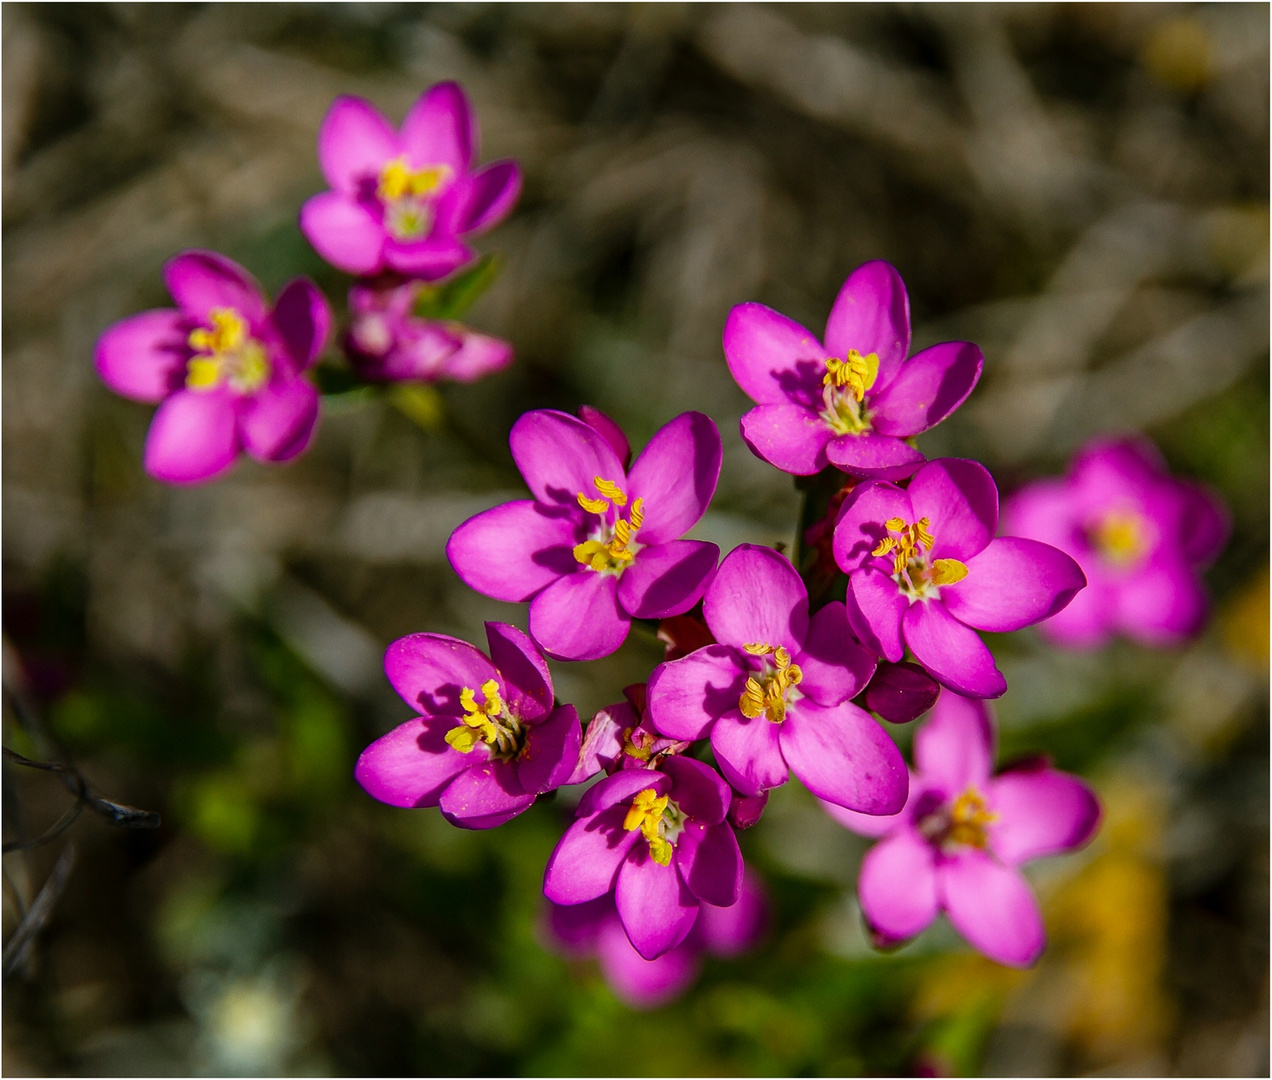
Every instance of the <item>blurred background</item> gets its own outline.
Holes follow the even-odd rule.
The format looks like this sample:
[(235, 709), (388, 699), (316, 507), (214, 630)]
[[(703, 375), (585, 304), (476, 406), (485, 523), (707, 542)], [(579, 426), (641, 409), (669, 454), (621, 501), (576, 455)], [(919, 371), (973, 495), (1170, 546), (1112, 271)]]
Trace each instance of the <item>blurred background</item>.
[[(3, 8), (3, 608), (6, 748), (73, 763), (102, 796), (163, 814), (158, 830), (119, 829), (89, 810), (51, 842), (5, 855), (3, 1070), (19, 1074), (1268, 1074), (1268, 1049), (1268, 38), (1267, 5), (55, 5), (8, 3)], [(617, 1003), (591, 964), (565, 961), (544, 947), (539, 876), (570, 811), (567, 793), (486, 834), (454, 830), (434, 811), (398, 811), (369, 800), (350, 777), (361, 747), (411, 714), (382, 679), (381, 649), (400, 634), (427, 629), (481, 641), (482, 619), (524, 622), (525, 610), (471, 593), (442, 555), (455, 524), (522, 491), (506, 434), (523, 409), (593, 404), (617, 418), (637, 445), (683, 409), (709, 412), (726, 440), (720, 493), (696, 535), (722, 544), (791, 542), (800, 501), (790, 479), (753, 458), (736, 433), (748, 402), (729, 377), (718, 342), (729, 306), (759, 299), (818, 331), (847, 272), (879, 256), (897, 265), (910, 290), (917, 347), (959, 336), (983, 346), (986, 376), (965, 408), (921, 442), (927, 454), (980, 457), (1005, 489), (1063, 468), (1069, 452), (1098, 431), (1147, 431), (1178, 472), (1215, 485), (1235, 514), (1233, 541), (1209, 575), (1216, 615), (1199, 641), (1165, 654), (1121, 643), (1096, 654), (1060, 654), (1026, 631), (991, 642), (1012, 687), (998, 705), (1004, 755), (1043, 750), (1096, 784), (1107, 807), (1105, 829), (1088, 850), (1030, 868), (1047, 913), (1052, 946), (1034, 971), (1014, 973), (974, 956), (943, 923), (890, 957), (869, 950), (852, 891), (864, 845), (829, 820), (795, 782), (778, 791), (743, 851), (767, 879), (774, 920), (766, 946), (741, 961), (713, 961), (682, 1001), (644, 1017)], [(475, 386), (442, 386), (440, 408), (410, 417), (379, 395), (332, 399), (311, 452), (284, 469), (241, 462), (227, 479), (187, 491), (159, 486), (140, 469), (150, 409), (110, 395), (91, 368), (94, 339), (114, 320), (167, 302), (159, 271), (176, 250), (211, 246), (246, 264), (272, 290), (306, 272), (342, 307), (348, 280), (320, 263), (295, 226), (301, 201), (321, 189), (315, 134), (336, 93), (364, 94), (396, 121), (425, 86), (450, 77), (462, 81), (481, 120), (484, 159), (518, 157), (527, 179), (519, 210), (482, 242), (506, 267), (467, 321), (516, 345), (514, 367)], [(558, 696), (589, 716), (657, 663), (662, 647), (643, 630), (607, 661), (555, 667)], [(59, 776), (4, 764), (5, 841), (36, 837), (74, 802)], [(33, 939), (10, 937), (32, 903), (43, 919)]]

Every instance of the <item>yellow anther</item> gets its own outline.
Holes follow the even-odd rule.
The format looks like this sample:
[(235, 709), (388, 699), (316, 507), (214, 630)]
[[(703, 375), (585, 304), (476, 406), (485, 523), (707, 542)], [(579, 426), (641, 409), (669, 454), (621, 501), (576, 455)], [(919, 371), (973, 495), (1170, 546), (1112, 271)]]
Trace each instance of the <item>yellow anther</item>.
[(664, 867), (669, 865), (674, 851), (673, 845), (668, 841), (660, 837), (656, 837), (648, 840), (650, 857), (656, 863)]
[(783, 646), (775, 647), (766, 643), (749, 643), (744, 645), (744, 650), (753, 656), (773, 656), (773, 667), (766, 661), (765, 668), (758, 677), (750, 675), (739, 698), (739, 711), (749, 719), (764, 715), (772, 722), (779, 723), (785, 719), (787, 704), (786, 698), (788, 690), (802, 682), (802, 670), (797, 666), (792, 664), (790, 652)]
[(926, 516), (913, 524), (907, 524), (902, 518), (894, 517), (885, 521), (884, 526), (891, 535), (884, 536), (870, 554), (881, 557), (895, 551), (893, 562), (893, 575), (901, 575), (912, 562), (920, 560), (934, 545), (934, 535), (929, 531), (930, 521)]
[(760, 682), (753, 677), (748, 677), (744, 690), (739, 700), (739, 708), (743, 715), (749, 718), (757, 717), (764, 711), (766, 700), (764, 689)]
[(968, 788), (954, 803), (950, 811), (950, 826), (946, 838), (951, 841), (983, 849), (987, 843), (985, 826), (997, 820), (998, 815), (990, 812), (984, 799), (975, 788)]
[(207, 390), (215, 388), (225, 380), (238, 393), (250, 393), (260, 388), (269, 379), (270, 365), (263, 347), (250, 336), (248, 322), (232, 308), (217, 308), (208, 313), (212, 328), (201, 327), (190, 331), (187, 341), (196, 354), (187, 364), (186, 387), (195, 390)]
[(658, 838), (658, 826), (669, 800), (669, 796), (659, 796), (654, 788), (647, 788), (639, 792), (635, 797), (625, 817), (623, 827), (627, 831), (633, 831), (639, 828), (647, 840)]
[(190, 347), (197, 352), (217, 354), (231, 352), (241, 348), (248, 338), (248, 324), (237, 311), (231, 308), (214, 308), (209, 314), (212, 328), (197, 328), (190, 333), (188, 340)]
[(941, 586), (956, 583), (968, 575), (968, 567), (957, 559), (947, 558), (933, 561), (930, 580), (933, 585)]
[[(638, 744), (632, 740), (634, 728), (626, 728), (623, 733), (623, 751), (629, 756), (642, 761), (648, 761), (652, 755), (651, 750), (642, 745)], [(642, 733), (639, 737), (642, 743), (646, 741), (646, 736)]]
[(748, 654), (757, 656), (768, 655), (774, 651), (774, 647), (766, 643), (759, 642), (757, 643), (746, 643), (743, 647)]
[(205, 390), (214, 388), (220, 382), (221, 366), (217, 360), (205, 357), (197, 357), (189, 361), (187, 368), (186, 385), (191, 390)]
[(469, 687), (462, 687), (460, 694), (460, 704), (465, 713), (459, 725), (446, 733), (445, 741), (461, 753), (471, 752), (479, 739), (502, 750), (507, 750), (515, 743), (518, 724), (514, 721), (510, 727), (494, 722), (507, 712), (501, 698), (497, 681), (490, 678), (480, 688), (484, 700), (480, 706), (476, 701), (476, 691)]
[(627, 501), (627, 494), (612, 481), (604, 479), (599, 476), (595, 476), (593, 482), (599, 493), (618, 507), (626, 506)]
[(630, 513), (630, 520), (633, 530), (638, 529), (642, 526), (644, 518), (643, 503), (643, 498), (638, 498), (633, 501)]
[(409, 169), (402, 157), (388, 163), (381, 172), (377, 193), (382, 200), (391, 202), (408, 196), (418, 198), (426, 197), (436, 191), (450, 175), (451, 169), (446, 165), (429, 166), (416, 170)]
[(857, 403), (862, 402), (866, 391), (874, 385), (878, 374), (879, 360), (877, 354), (871, 353), (864, 356), (854, 349), (848, 352), (846, 361), (833, 357), (825, 359), (827, 371), (823, 378), (823, 385), (839, 388), (847, 387)]
[(630, 542), (632, 531), (630, 523), (622, 519), (618, 519), (614, 524), (614, 530), (615, 536), (618, 542), (625, 547)]
[(583, 492), (579, 492), (577, 496), (578, 505), (583, 509), (589, 513), (596, 514), (604, 514), (609, 508), (609, 504), (604, 498), (589, 498)]
[(903, 533), (906, 529), (906, 523), (902, 518), (898, 517), (888, 519), (885, 523), (885, 527), (888, 531), (896, 533)]
[(1143, 518), (1132, 511), (1114, 511), (1103, 518), (1093, 531), (1093, 540), (1100, 553), (1110, 562), (1119, 567), (1129, 566), (1137, 562), (1147, 551), (1148, 539)]

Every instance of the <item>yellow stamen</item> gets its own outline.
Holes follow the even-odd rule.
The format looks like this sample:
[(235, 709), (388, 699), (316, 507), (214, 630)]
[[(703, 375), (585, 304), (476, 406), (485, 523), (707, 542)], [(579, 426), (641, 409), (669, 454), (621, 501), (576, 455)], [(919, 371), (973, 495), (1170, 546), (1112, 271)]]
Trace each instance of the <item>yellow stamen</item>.
[(983, 849), (988, 844), (985, 826), (997, 820), (999, 815), (988, 811), (987, 805), (984, 799), (975, 788), (968, 788), (954, 803), (950, 811), (950, 825), (947, 835), (949, 841)]
[[(612, 524), (604, 521), (591, 538), (575, 546), (572, 551), (576, 561), (596, 571), (621, 571), (635, 559), (635, 552), (629, 549), (634, 537), (644, 521), (643, 499), (638, 498), (631, 503), (630, 520), (616, 516)], [(579, 506), (586, 512), (604, 516), (609, 511), (611, 502), (616, 509), (626, 506), (629, 497), (616, 483), (598, 476), (592, 480), (601, 497), (593, 499), (581, 491), (575, 496)]]
[(269, 378), (270, 366), (263, 346), (250, 336), (248, 323), (236, 310), (229, 308), (215, 308), (209, 314), (210, 328), (200, 327), (190, 331), (187, 344), (197, 353), (187, 364), (186, 386), (194, 391), (211, 390), (225, 381), (238, 393), (250, 393), (260, 388)]
[(877, 354), (871, 353), (864, 356), (854, 349), (848, 351), (846, 361), (833, 357), (825, 359), (827, 371), (823, 378), (823, 385), (839, 388), (847, 387), (857, 403), (862, 402), (866, 391), (874, 385), (878, 374), (879, 360)]
[[(652, 755), (651, 750), (644, 746), (636, 743), (632, 740), (633, 728), (626, 728), (623, 733), (623, 750), (629, 756), (642, 761), (649, 761)], [(642, 744), (647, 740), (647, 736), (643, 732), (639, 736)]]
[(596, 476), (593, 481), (594, 485), (600, 494), (617, 506), (621, 507), (627, 504), (627, 495), (617, 484), (612, 481)]
[(749, 719), (764, 715), (773, 723), (784, 722), (787, 706), (786, 698), (788, 690), (802, 682), (802, 670), (792, 663), (789, 651), (783, 646), (774, 647), (766, 643), (747, 643), (744, 648), (750, 655), (773, 656), (773, 668), (767, 662), (759, 678), (749, 676), (739, 700), (739, 711)]
[(669, 865), (674, 851), (673, 845), (668, 841), (660, 837), (656, 837), (648, 840), (650, 857), (656, 863), (664, 867)]
[(579, 492), (577, 496), (578, 505), (583, 509), (589, 513), (598, 514), (604, 514), (609, 508), (609, 504), (604, 498), (589, 498), (583, 492)]
[(929, 530), (930, 522), (926, 517), (913, 524), (908, 524), (898, 516), (884, 522), (885, 527), (891, 535), (885, 536), (871, 552), (872, 556), (881, 557), (895, 551), (893, 562), (895, 575), (901, 575), (911, 561), (921, 558), (933, 546), (934, 538)]
[(743, 647), (748, 654), (757, 656), (768, 655), (774, 651), (774, 647), (766, 643), (746, 643)]
[(668, 812), (669, 795), (658, 796), (655, 789), (649, 788), (641, 791), (636, 795), (624, 819), (623, 828), (627, 831), (633, 831), (639, 828), (643, 837), (648, 843), (651, 858), (660, 865), (667, 866), (670, 862), (674, 846), (663, 837), (661, 831), (664, 824), (664, 814)]
[(204, 357), (197, 357), (189, 361), (187, 368), (186, 386), (193, 390), (204, 390), (213, 388), (220, 382), (221, 366), (217, 360)]
[(941, 586), (955, 583), (966, 577), (968, 570), (967, 566), (958, 560), (947, 558), (933, 561), (930, 580), (933, 585)]
[(496, 719), (505, 715), (506, 709), (500, 695), (497, 680), (489, 679), (480, 688), (484, 700), (480, 706), (476, 701), (476, 691), (469, 687), (462, 687), (460, 694), (460, 704), (465, 713), (459, 725), (446, 733), (445, 741), (459, 752), (468, 753), (475, 749), (478, 739), (501, 750), (509, 750), (516, 741), (515, 722), (512, 730), (508, 725), (496, 724)]
[(639, 529), (642, 525), (644, 520), (643, 502), (643, 498), (638, 498), (633, 501), (629, 516), (631, 524), (633, 530)]
[(1147, 551), (1148, 541), (1144, 520), (1140, 515), (1131, 511), (1115, 511), (1106, 515), (1093, 530), (1093, 540), (1100, 553), (1110, 562), (1119, 567), (1126, 567), (1138, 562)]
[(388, 163), (381, 172), (377, 193), (382, 200), (390, 202), (407, 197), (423, 198), (435, 192), (452, 173), (447, 165), (428, 166), (412, 171), (401, 157)]

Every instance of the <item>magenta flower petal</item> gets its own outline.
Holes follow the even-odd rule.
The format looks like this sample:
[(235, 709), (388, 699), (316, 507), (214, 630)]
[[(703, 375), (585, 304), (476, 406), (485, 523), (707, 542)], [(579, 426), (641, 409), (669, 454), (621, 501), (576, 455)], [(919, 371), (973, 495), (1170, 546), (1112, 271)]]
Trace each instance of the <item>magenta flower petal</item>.
[(577, 509), (577, 496), (581, 491), (591, 497), (596, 493), (592, 481), (598, 476), (624, 487), (626, 474), (608, 441), (584, 422), (565, 413), (552, 410), (536, 410), (523, 414), (513, 425), (509, 438), (512, 455), (534, 497), (542, 503), (567, 505)]
[(722, 461), (722, 443), (714, 422), (702, 413), (686, 412), (676, 417), (657, 432), (636, 459), (628, 477), (631, 498), (643, 497), (645, 520), (638, 533), (641, 544), (656, 545), (678, 538), (698, 523), (715, 493)]
[(623, 732), (634, 728), (640, 723), (640, 717), (629, 703), (622, 702), (598, 711), (587, 726), (581, 744), (577, 765), (565, 784), (581, 783), (603, 771), (615, 767), (623, 752)]
[(322, 352), (330, 332), (331, 312), (325, 297), (313, 282), (306, 278), (298, 278), (289, 282), (276, 299), (272, 313), (271, 320), (295, 366), (293, 371), (298, 373), (312, 366)]
[(584, 792), (576, 809), (576, 816), (581, 818), (621, 804), (625, 815), (627, 806), (639, 791), (649, 788), (660, 794), (666, 794), (672, 786), (671, 776), (656, 770), (634, 769), (620, 771), (606, 778)]
[(496, 622), (485, 622), (490, 660), (498, 670), (504, 697), (515, 713), (524, 721), (537, 721), (553, 710), (554, 694), (551, 676), (545, 660), (528, 637), (513, 625)]
[(466, 332), (462, 335), (460, 347), (447, 355), (441, 362), (438, 371), (440, 377), (463, 383), (470, 383), (508, 367), (514, 359), (514, 350), (510, 343), (501, 339), (473, 332)]
[(467, 687), (477, 690), (486, 681), (496, 677), (497, 671), (491, 661), (474, 646), (457, 638), (433, 633), (416, 633), (396, 640), (386, 650), (384, 663), (385, 673), (390, 683), (408, 705), (429, 714), (456, 718), (464, 713), (459, 701), (462, 688)]
[(695, 925), (695, 934), (707, 951), (717, 956), (726, 957), (737, 956), (756, 945), (764, 935), (769, 921), (768, 905), (761, 881), (757, 875), (744, 871), (742, 883), (736, 903), (723, 907), (707, 903), (700, 905), (698, 921)]
[(145, 470), (154, 478), (167, 483), (182, 484), (197, 483), (212, 479), (232, 465), (238, 452), (237, 417), (233, 398), (225, 392), (196, 392), (179, 389), (160, 404), (151, 422), (144, 449)]
[(1000, 697), (1006, 690), (1006, 680), (996, 666), (991, 652), (975, 632), (951, 616), (939, 601), (913, 603), (903, 616), (902, 625), (905, 641), (919, 662), (945, 686), (967, 696), (982, 698)]
[(849, 577), (846, 593), (846, 613), (854, 634), (867, 647), (894, 663), (900, 662), (904, 654), (901, 632), (902, 620), (910, 606), (910, 601), (899, 589), (895, 581), (885, 573), (873, 568), (855, 570)]
[(534, 802), (535, 793), (525, 791), (520, 782), (517, 767), (511, 762), (488, 760), (473, 766), (458, 774), (442, 793), (438, 805), (443, 815), (454, 824), (470, 828), (490, 828), (502, 824), (521, 813)]
[(240, 408), (238, 428), (243, 447), (253, 457), (266, 462), (280, 462), (292, 459), (308, 446), (317, 424), (319, 415), (319, 396), (316, 388), (302, 377), (274, 381), (255, 396), (244, 399)]
[(1160, 647), (1174, 645), (1199, 631), (1205, 620), (1208, 604), (1204, 589), (1185, 565), (1157, 565), (1144, 567), (1126, 579), (1116, 593), (1115, 604), (1116, 619), (1123, 633), (1152, 645)]
[(522, 174), (516, 162), (508, 160), (492, 163), (463, 177), (447, 197), (454, 200), (451, 214), (455, 233), (479, 234), (495, 226), (509, 214), (516, 203), (522, 188)]
[(577, 712), (571, 704), (556, 708), (542, 723), (531, 725), (527, 733), (525, 746), (515, 763), (520, 784), (528, 792), (538, 794), (556, 789), (568, 781), (579, 760), (581, 740), (581, 728)]
[(949, 919), (959, 933), (976, 949), (991, 959), (1008, 966), (1025, 968), (1035, 962), (1045, 946), (1045, 931), (1041, 914), (1034, 896), (1020, 871), (997, 863), (986, 852), (973, 848), (964, 848), (955, 854), (944, 856), (938, 867), (938, 890)]
[(390, 268), (401, 274), (419, 278), (426, 281), (436, 281), (447, 276), (475, 258), (475, 252), (464, 243), (452, 237), (439, 237), (416, 241), (400, 241), (388, 236), (383, 245), (383, 260)]
[(399, 154), (397, 134), (389, 123), (369, 102), (357, 97), (340, 96), (333, 101), (321, 125), (318, 141), (318, 156), (324, 176), (333, 189), (355, 196), (366, 177), (378, 178), (381, 168)]
[(908, 789), (908, 776), (900, 752), (881, 726), (865, 712), (849, 702), (827, 709), (805, 700), (790, 710), (780, 729), (781, 751), (792, 772), (816, 796), (863, 813), (893, 814), (905, 805)]
[(710, 738), (712, 748), (720, 768), (728, 782), (743, 795), (754, 796), (770, 788), (779, 786), (787, 781), (789, 773), (779, 738), (779, 727), (762, 716), (750, 719), (743, 717), (736, 709), (721, 717), (711, 729)]
[(878, 260), (863, 264), (851, 273), (842, 286), (830, 313), (825, 332), (826, 350), (842, 360), (853, 348), (863, 355), (876, 353), (880, 362), (875, 387), (881, 392), (891, 382), (908, 353), (910, 341), (910, 321), (908, 297), (900, 275), (891, 264)]
[(458, 752), (445, 742), (445, 735), (456, 724), (452, 717), (418, 717), (397, 727), (368, 746), (359, 757), (354, 774), (357, 781), (374, 799), (398, 807), (423, 807), (436, 805), (443, 791), (459, 773), (479, 762), (488, 754), (488, 748), (483, 743), (467, 754)]
[(529, 611), (529, 626), (532, 637), (551, 658), (561, 660), (589, 660), (607, 656), (621, 646), (630, 628), (630, 617), (618, 606), (614, 576), (585, 570), (558, 579), (533, 598)]
[(899, 438), (890, 435), (869, 432), (853, 435), (844, 435), (832, 438), (826, 449), (827, 460), (843, 471), (862, 477), (893, 481), (898, 481), (910, 476), (926, 461), (925, 455)]
[(723, 347), (730, 372), (745, 393), (760, 405), (794, 403), (816, 410), (820, 407), (827, 351), (811, 332), (796, 322), (759, 303), (746, 303), (733, 307), (727, 317), (723, 333)]
[[(557, 904), (549, 901), (547, 915), (548, 927), (556, 944), (563, 946), (567, 954), (577, 957), (586, 956), (597, 944), (602, 927), (608, 922), (617, 922), (612, 897), (607, 895), (584, 903), (569, 905)], [(626, 941), (620, 929), (620, 936)]]
[(833, 551), (836, 562), (845, 573), (851, 573), (861, 567), (872, 567), (887, 575), (891, 575), (893, 562), (890, 556), (874, 556), (870, 555), (888, 535), (884, 522), (897, 517), (910, 524), (917, 519), (908, 494), (891, 483), (869, 482), (857, 486), (843, 503), (836, 520), (833, 542)]
[(630, 445), (621, 427), (611, 418), (592, 406), (584, 405), (578, 409), (579, 418), (608, 441), (625, 470), (629, 465), (631, 460)]
[(740, 420), (740, 431), (743, 439), (757, 456), (782, 471), (797, 475), (812, 475), (827, 466), (826, 450), (834, 435), (830, 428), (804, 405), (784, 402), (760, 405), (746, 413)]
[(549, 900), (561, 904), (573, 904), (595, 899), (609, 893), (614, 886), (615, 876), (629, 851), (641, 836), (639, 830), (626, 831), (622, 826), (628, 807), (622, 804), (611, 806), (592, 816), (581, 818), (572, 823), (550, 856), (545, 870), (544, 893)]
[(854, 639), (843, 603), (835, 601), (825, 605), (813, 616), (803, 650), (795, 656), (794, 662), (801, 670), (803, 676), (798, 691), (822, 705), (832, 706), (856, 696), (873, 675), (876, 663), (874, 655)]
[(899, 663), (881, 662), (865, 691), (865, 706), (884, 719), (894, 723), (908, 723), (924, 713), (934, 705), (940, 694), (940, 685), (920, 666), (907, 662)]
[(984, 549), (994, 535), (998, 524), (998, 495), (996, 486), (988, 471), (976, 461), (948, 458), (928, 462), (915, 474), (907, 490), (915, 516), (928, 518), (935, 541), (930, 554), (933, 559), (953, 558), (964, 562)]
[(742, 856), (733, 830), (728, 824), (720, 823), (708, 826), (696, 821), (689, 821), (676, 841), (675, 854), (680, 874), (692, 893), (701, 901), (725, 908), (737, 901), (742, 880), (743, 868)]
[(800, 651), (808, 631), (809, 623), (807, 590), (797, 571), (785, 557), (769, 548), (744, 543), (735, 548), (724, 560), (706, 591), (703, 608), (705, 620), (718, 642), (738, 648), (750, 643), (765, 643), (775, 647), (784, 646), (793, 654)]
[(646, 960), (635, 950), (616, 916), (601, 928), (597, 941), (597, 959), (603, 975), (615, 996), (633, 1009), (650, 1010), (675, 999), (695, 981), (701, 966), (699, 951), (688, 941), (652, 960)]
[(714, 826), (724, 821), (731, 802), (731, 792), (729, 787), (714, 769), (700, 761), (687, 757), (671, 756), (662, 761), (661, 770), (672, 779), (672, 796), (687, 815), (704, 826)]
[(1076, 593), (1086, 585), (1086, 579), (1077, 563), (1065, 553), (1046, 544), (1022, 538), (1005, 537), (992, 540), (984, 550), (967, 560), (968, 575), (957, 583), (941, 587), (941, 601), (954, 617), (974, 628), (992, 632), (1007, 632), (1017, 630), (1053, 615), (1067, 605)]
[(888, 942), (900, 942), (917, 935), (935, 919), (939, 909), (937, 875), (932, 848), (911, 828), (904, 827), (874, 846), (864, 857), (858, 884), (858, 897), (864, 916), (872, 929)]
[(702, 595), (719, 559), (719, 549), (715, 544), (690, 540), (672, 540), (643, 550), (618, 580), (618, 601), (631, 617), (659, 619), (686, 612), (695, 605)]
[(351, 274), (362, 275), (374, 273), (382, 267), (385, 236), (383, 226), (370, 212), (349, 195), (339, 191), (330, 191), (313, 196), (303, 204), (300, 216), (300, 227), (306, 238), (322, 258), (339, 269)]
[(1042, 765), (1006, 771), (989, 781), (985, 794), (989, 805), (998, 818), (989, 829), (990, 847), (1001, 862), (1014, 866), (1036, 858), (1072, 850), (1084, 844), (1095, 832), (1101, 816), (1100, 804), (1092, 790), (1077, 777)]
[(996, 749), (996, 732), (988, 709), (983, 701), (969, 699), (947, 691), (941, 697), (931, 716), (916, 732), (913, 749), (915, 765), (927, 784), (933, 785), (947, 800), (955, 800), (969, 788), (976, 788), (983, 795), (992, 772)]
[(403, 121), (400, 142), (412, 166), (447, 165), (458, 175), (466, 171), (477, 154), (478, 136), (476, 121), (462, 88), (456, 82), (443, 82), (433, 86), (418, 98)]
[(655, 959), (682, 942), (692, 927), (698, 913), (698, 902), (681, 878), (674, 860), (668, 866), (661, 866), (649, 857), (648, 845), (641, 843), (630, 850), (618, 873), (615, 892), (616, 907), (629, 939), (641, 956), (648, 960)]
[(212, 310), (218, 308), (233, 308), (255, 328), (262, 322), (266, 314), (263, 295), (259, 284), (242, 267), (225, 257), (210, 251), (195, 250), (184, 252), (170, 259), (164, 267), (163, 276), (169, 292), (183, 311), (203, 323)]
[(711, 644), (680, 659), (662, 664), (655, 668), (648, 682), (648, 706), (650, 721), (661, 734), (675, 739), (694, 740), (705, 737), (716, 718), (737, 707), (748, 671), (732, 648)]
[(976, 345), (966, 342), (945, 342), (923, 350), (902, 364), (898, 373), (882, 391), (872, 397), (872, 425), (879, 434), (904, 437), (924, 432), (946, 418), (962, 404), (979, 380), (984, 362), (982, 352)]
[(1104, 593), (1089, 584), (1087, 588), (1079, 591), (1068, 605), (1054, 616), (1039, 625), (1039, 632), (1049, 640), (1061, 646), (1077, 649), (1093, 648), (1104, 642), (1113, 631), (1117, 612), (1109, 607)]
[(1204, 485), (1186, 480), (1177, 480), (1177, 490), (1184, 504), (1181, 516), (1183, 552), (1191, 563), (1204, 566), (1213, 561), (1225, 547), (1231, 532), (1231, 515), (1221, 497)]
[(912, 816), (907, 808), (913, 804), (918, 794), (915, 789), (915, 779), (912, 775), (909, 780), (909, 793), (906, 806), (894, 814), (880, 815), (863, 813), (849, 809), (820, 798), (819, 803), (830, 817), (851, 831), (864, 837), (877, 838), (885, 836), (894, 831), (898, 826), (906, 824)]
[(505, 602), (524, 602), (563, 576), (574, 574), (578, 566), (571, 549), (581, 538), (578, 513), (565, 508), (549, 509), (531, 500), (519, 500), (500, 505), (476, 515), (459, 526), (447, 541), (446, 554), (457, 574), (467, 585), (479, 592)]
[(98, 340), (95, 351), (95, 364), (98, 374), (112, 391), (135, 401), (157, 403), (182, 386), (190, 350), (187, 344), (188, 324), (179, 311), (172, 309), (161, 309), (143, 312), (114, 324), (106, 330)]

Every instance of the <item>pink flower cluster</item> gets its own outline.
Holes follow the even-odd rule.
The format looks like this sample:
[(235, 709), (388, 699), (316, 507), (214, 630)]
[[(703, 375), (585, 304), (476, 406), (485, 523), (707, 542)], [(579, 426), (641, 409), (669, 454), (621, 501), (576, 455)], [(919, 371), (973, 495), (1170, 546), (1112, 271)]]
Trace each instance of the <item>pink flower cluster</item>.
[[(334, 266), (359, 277), (348, 293), (352, 324), (342, 336), (345, 357), (357, 377), (369, 382), (451, 380), (469, 382), (506, 367), (512, 361), (512, 346), (445, 319), (428, 318), (415, 313), (422, 290), (470, 265), (477, 256), (466, 240), (493, 227), (512, 210), (520, 191), (520, 170), (510, 160), (475, 169), (477, 125), (464, 93), (455, 83), (441, 83), (421, 95), (397, 132), (369, 102), (348, 96), (336, 99), (323, 123), (318, 145), (321, 168), (332, 190), (309, 199), (300, 215), (301, 230), (317, 251)], [(314, 284), (303, 277), (287, 284), (272, 307), (249, 272), (212, 251), (186, 251), (169, 261), (163, 276), (177, 307), (143, 312), (110, 327), (96, 345), (96, 367), (105, 384), (121, 396), (158, 406), (146, 441), (144, 467), (154, 479), (173, 484), (198, 484), (224, 474), (242, 451), (262, 462), (289, 462), (310, 445), (319, 419), (319, 393), (309, 377), (330, 338), (332, 316), (328, 302)]]

